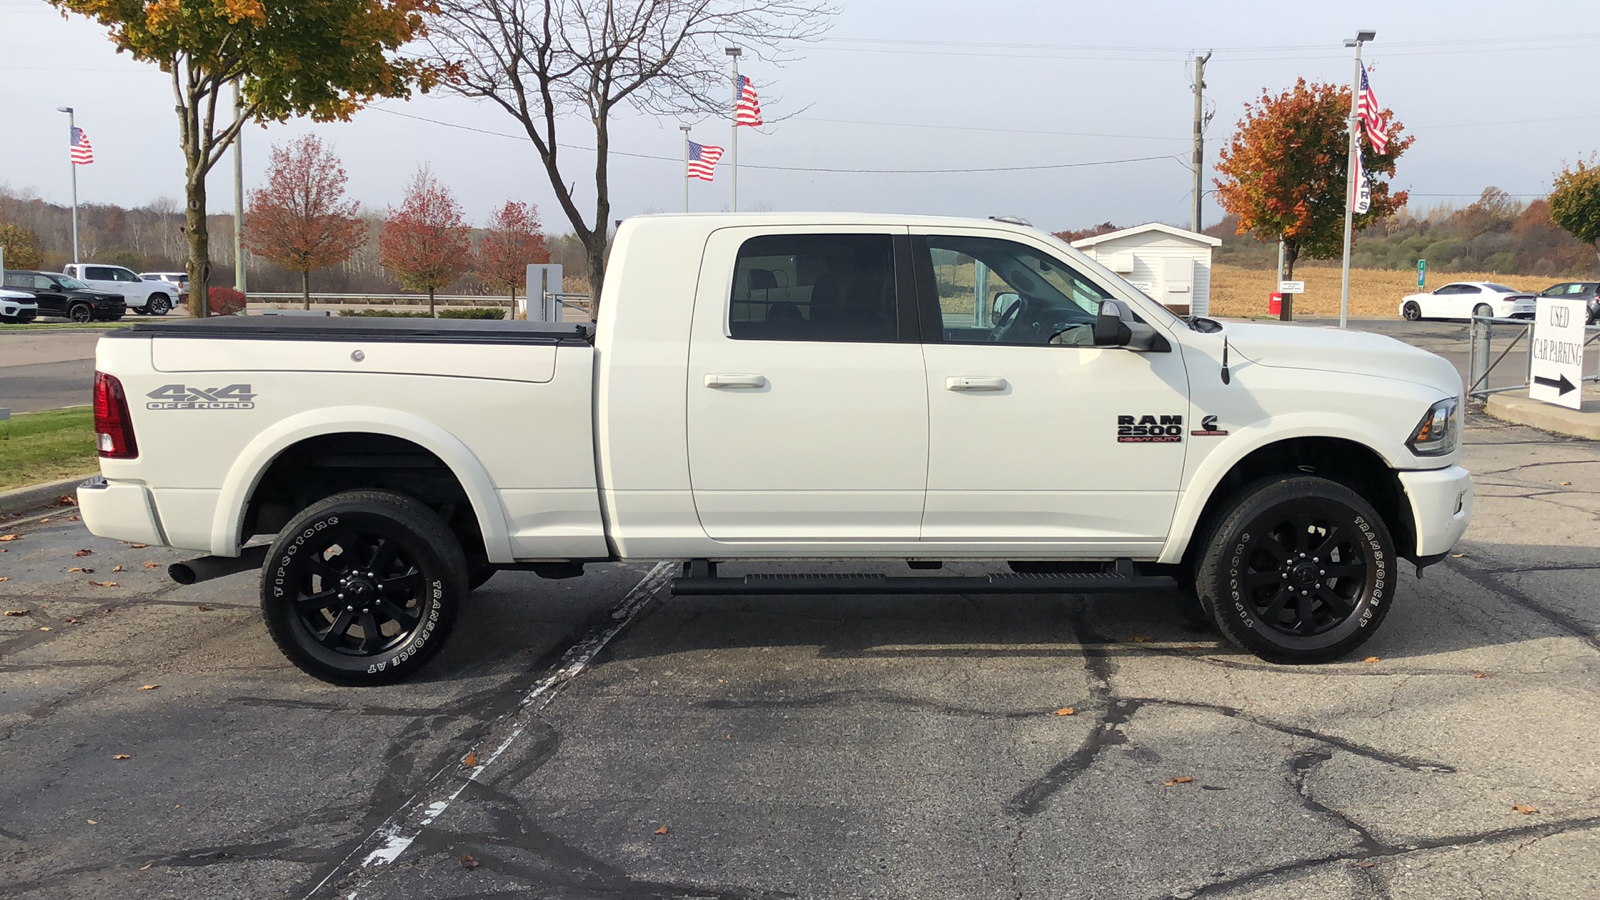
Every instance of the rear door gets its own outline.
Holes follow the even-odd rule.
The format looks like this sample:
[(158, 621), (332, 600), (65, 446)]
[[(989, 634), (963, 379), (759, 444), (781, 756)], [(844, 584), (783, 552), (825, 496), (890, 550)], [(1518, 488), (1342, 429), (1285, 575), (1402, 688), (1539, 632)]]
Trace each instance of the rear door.
[(796, 227), (774, 235), (770, 229), (732, 228), (715, 231), (707, 241), (696, 295), (687, 368), (687, 423), (691, 484), (700, 522), (711, 539), (735, 541), (917, 541), (921, 523), (928, 459), (928, 410), (905, 228)]
[(993, 543), (999, 556), (1016, 543), (1054, 543), (1067, 555), (1139, 555), (1154, 552), (1166, 538), (1178, 495), (1190, 422), (1187, 378), (1180, 354), (1094, 347), (1091, 328), (1101, 302), (1113, 294), (1041, 244), (1026, 243), (1012, 232), (953, 229), (913, 229), (924, 334), (930, 416), (928, 490), (922, 533), (923, 542)]
[(51, 277), (44, 275), (32, 275), (34, 284), (33, 288), (38, 302), (40, 315), (66, 316), (67, 299), (65, 289), (61, 287)]

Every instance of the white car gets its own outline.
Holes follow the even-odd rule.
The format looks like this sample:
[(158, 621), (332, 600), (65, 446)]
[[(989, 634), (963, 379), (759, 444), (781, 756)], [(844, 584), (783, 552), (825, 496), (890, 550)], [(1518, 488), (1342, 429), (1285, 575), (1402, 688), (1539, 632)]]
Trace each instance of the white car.
[(16, 291), (0, 290), (0, 322), (11, 324), (25, 324), (34, 320), (38, 313), (37, 302), (32, 295)]
[(1455, 282), (1443, 286), (1431, 292), (1413, 294), (1403, 298), (1399, 306), (1399, 314), (1407, 320), (1440, 319), (1466, 320), (1479, 316), (1491, 316), (1501, 318), (1533, 318), (1535, 309), (1534, 295), (1498, 283), (1482, 282)]
[(186, 293), (188, 289), (189, 279), (187, 272), (167, 272), (148, 272), (138, 273), (144, 281), (152, 281), (163, 282), (176, 285), (180, 293)]
[(79, 280), (92, 289), (122, 295), (128, 309), (141, 315), (164, 315), (174, 307), (179, 293), (177, 286), (164, 281), (147, 281), (129, 269), (113, 265), (74, 263), (63, 266), (63, 273)]

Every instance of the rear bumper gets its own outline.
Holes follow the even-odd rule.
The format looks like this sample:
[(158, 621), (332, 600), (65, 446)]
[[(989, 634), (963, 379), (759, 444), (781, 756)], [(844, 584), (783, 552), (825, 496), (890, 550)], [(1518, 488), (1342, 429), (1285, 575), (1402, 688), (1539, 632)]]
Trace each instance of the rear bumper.
[(152, 545), (165, 545), (168, 541), (164, 537), (150, 492), (142, 485), (112, 482), (98, 476), (79, 485), (77, 493), (81, 517), (88, 530), (97, 536)]
[(1410, 504), (1417, 542), (1411, 552), (1417, 557), (1428, 557), (1448, 552), (1464, 533), (1471, 519), (1474, 495), (1470, 472), (1456, 465), (1448, 469), (1421, 471), (1401, 471), (1398, 476)]

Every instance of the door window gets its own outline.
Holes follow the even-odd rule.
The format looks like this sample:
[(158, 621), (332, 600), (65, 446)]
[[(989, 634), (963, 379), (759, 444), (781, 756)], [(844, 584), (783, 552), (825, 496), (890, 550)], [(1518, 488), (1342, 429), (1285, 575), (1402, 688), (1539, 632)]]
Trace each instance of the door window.
[(52, 290), (56, 289), (56, 285), (48, 276), (40, 275), (33, 276), (35, 289), (42, 290)]
[(125, 269), (115, 268), (110, 270), (114, 279), (120, 282), (137, 283), (141, 280), (135, 273)]
[(87, 267), (85, 277), (89, 280), (116, 280), (112, 270), (104, 267)]
[(1093, 324), (1101, 302), (1111, 295), (1062, 261), (1020, 243), (996, 238), (934, 235), (926, 239), (934, 289), (938, 299), (943, 341), (957, 343), (973, 343), (1093, 345)]
[(737, 254), (728, 318), (729, 337), (740, 340), (826, 341), (843, 342), (892, 342), (897, 334), (896, 284), (892, 236), (885, 234), (804, 234), (759, 236), (744, 242)]

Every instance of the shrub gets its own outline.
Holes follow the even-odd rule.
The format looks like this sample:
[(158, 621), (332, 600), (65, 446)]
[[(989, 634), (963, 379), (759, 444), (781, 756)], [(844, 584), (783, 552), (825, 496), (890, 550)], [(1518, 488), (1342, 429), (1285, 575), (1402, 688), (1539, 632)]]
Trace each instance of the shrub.
[(439, 318), (457, 319), (500, 320), (505, 319), (505, 311), (501, 309), (489, 308), (447, 308), (439, 311)]
[(223, 286), (214, 286), (209, 288), (208, 295), (209, 314), (213, 316), (228, 316), (242, 314), (246, 307), (246, 296), (233, 287)]
[(370, 317), (393, 318), (427, 318), (428, 314), (423, 312), (407, 311), (382, 308), (375, 309), (341, 309), (338, 314), (343, 317)]

